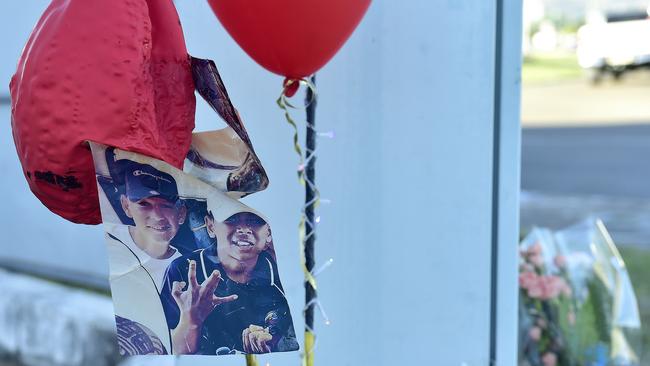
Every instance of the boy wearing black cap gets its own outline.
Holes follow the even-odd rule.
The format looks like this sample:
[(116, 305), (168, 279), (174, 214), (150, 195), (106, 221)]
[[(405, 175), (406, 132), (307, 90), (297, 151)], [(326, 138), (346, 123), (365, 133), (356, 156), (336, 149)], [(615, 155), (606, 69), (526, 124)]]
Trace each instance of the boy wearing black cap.
[(109, 230), (109, 235), (115, 240), (127, 247), (131, 253), (150, 273), (159, 293), (167, 265), (180, 254), (170, 243), (186, 219), (186, 209), (179, 199), (176, 181), (171, 175), (154, 168), (150, 165), (131, 162), (125, 169), (125, 193), (120, 198), (120, 203), (126, 215), (133, 220), (134, 226), (114, 226), (113, 230)]
[[(179, 198), (175, 179), (170, 175), (155, 168), (150, 165), (127, 161), (124, 173), (125, 194), (120, 197), (121, 206), (127, 216), (133, 220), (134, 225), (105, 224), (108, 238), (107, 245), (110, 262), (110, 278), (116, 315), (147, 328), (159, 338), (165, 348), (164, 353), (171, 348), (170, 336), (159, 297), (166, 269), (174, 259), (179, 258), (180, 254), (170, 243), (185, 220), (186, 209)], [(118, 332), (126, 332), (128, 328), (121, 329), (118, 322)]]

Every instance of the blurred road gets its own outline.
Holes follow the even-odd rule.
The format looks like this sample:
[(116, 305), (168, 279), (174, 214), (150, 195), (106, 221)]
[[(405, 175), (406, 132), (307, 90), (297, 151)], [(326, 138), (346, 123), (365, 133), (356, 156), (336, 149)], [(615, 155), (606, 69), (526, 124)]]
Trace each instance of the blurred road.
[(563, 128), (524, 128), (522, 138), (522, 180), (521, 221), (525, 231), (533, 225), (562, 228), (592, 215), (602, 218), (618, 244), (650, 247), (650, 124), (597, 127)]
[(650, 124), (621, 126), (568, 128), (525, 128), (522, 137), (522, 188), (526, 190), (541, 191), (548, 193), (565, 194), (601, 195), (650, 199)]
[(638, 71), (624, 75), (622, 81), (607, 80), (595, 87), (586, 80), (566, 80), (561, 82), (524, 85), (522, 95), (522, 176), (521, 223), (524, 231), (534, 225), (555, 228), (565, 227), (592, 215), (602, 218), (617, 244), (650, 247), (650, 71)]

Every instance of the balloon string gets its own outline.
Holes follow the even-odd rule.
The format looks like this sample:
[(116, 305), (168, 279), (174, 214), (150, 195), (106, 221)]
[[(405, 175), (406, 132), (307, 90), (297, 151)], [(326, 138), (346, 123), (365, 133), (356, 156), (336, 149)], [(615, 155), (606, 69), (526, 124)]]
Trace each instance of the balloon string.
[[(308, 90), (305, 102), (306, 110), (306, 125), (307, 129), (305, 138), (306, 144), (304, 169), (301, 169), (303, 180), (305, 184), (305, 202), (303, 209), (304, 224), (302, 229), (306, 234), (301, 242), (304, 249), (304, 261), (306, 301), (305, 307), (303, 312), (305, 321), (305, 350), (302, 358), (306, 366), (313, 366), (316, 342), (316, 335), (314, 331), (314, 309), (319, 302), (317, 298), (316, 279), (312, 272), (315, 265), (315, 252), (316, 226), (315, 211), (319, 203), (320, 195), (315, 183), (315, 176), (316, 150), (318, 133), (315, 129), (316, 92), (312, 84)], [(310, 80), (315, 83), (315, 76), (311, 76)]]
[[(300, 184), (304, 186), (307, 185), (314, 193), (314, 198), (304, 204), (301, 214), (301, 219), (299, 225), (299, 236), (301, 259), (302, 268), (306, 280), (315, 291), (317, 287), (316, 279), (308, 269), (306, 265), (305, 250), (305, 242), (315, 234), (315, 223), (307, 219), (305, 214), (306, 208), (312, 205), (316, 209), (320, 204), (320, 194), (314, 182), (309, 179), (305, 173), (305, 167), (315, 156), (315, 150), (308, 150), (306, 158), (303, 158), (303, 150), (300, 144), (297, 124), (291, 116), (289, 109), (301, 109), (291, 104), (287, 99), (286, 92), (293, 84), (297, 82), (309, 88), (312, 92), (313, 97), (305, 103), (307, 108), (315, 99), (315, 85), (306, 79), (290, 80), (285, 85), (281, 94), (276, 101), (277, 105), (284, 111), (285, 118), (287, 122), (292, 128), (294, 133), (293, 138), (294, 150), (299, 158), (299, 164), (297, 172)], [(307, 122), (307, 127), (315, 131), (313, 124)], [(306, 235), (306, 225), (311, 229), (309, 235)]]
[[(309, 263), (313, 266), (313, 245), (315, 237), (315, 231), (318, 219), (314, 219), (314, 210), (320, 205), (320, 193), (313, 178), (313, 172), (316, 155), (315, 138), (320, 135), (313, 124), (313, 116), (316, 99), (316, 92), (314, 83), (309, 80), (301, 79), (299, 80), (287, 80), (280, 96), (277, 101), (278, 106), (284, 111), (286, 121), (292, 128), (294, 133), (293, 137), (294, 151), (298, 154), (299, 162), (297, 171), (300, 184), (305, 187), (307, 198), (302, 208), (300, 221), (298, 227), (301, 258), (301, 265), (306, 283), (307, 299), (303, 312), (305, 319), (305, 326), (304, 351), (302, 355), (302, 366), (314, 366), (314, 352), (316, 341), (316, 337), (313, 327), (313, 309), (317, 307), (328, 325), (329, 320), (316, 296), (317, 282)], [(305, 104), (308, 117), (306, 122), (307, 132), (307, 145), (304, 153), (299, 141), (299, 135), (297, 125), (291, 116), (289, 109), (302, 109), (296, 107), (289, 102), (287, 94), (292, 95), (295, 90), (295, 83), (299, 83), (298, 87), (302, 85), (308, 88), (307, 97)], [(286, 93), (291, 89), (292, 93)], [(307, 248), (309, 244), (309, 254)]]

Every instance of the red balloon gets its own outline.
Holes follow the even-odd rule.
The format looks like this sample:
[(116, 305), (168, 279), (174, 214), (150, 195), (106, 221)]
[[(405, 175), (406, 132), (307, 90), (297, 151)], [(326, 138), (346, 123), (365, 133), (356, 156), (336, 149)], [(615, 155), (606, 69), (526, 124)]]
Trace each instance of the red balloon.
[(370, 0), (207, 0), (225, 28), (240, 46), (258, 63), (270, 71), (289, 78), (298, 79), (311, 75), (327, 63), (336, 53), (349, 37), (359, 23), (370, 4)]
[(93, 141), (148, 155), (180, 167), (189, 148), (195, 113), (194, 85), (182, 31), (172, 0), (53, 0), (37, 24), (26, 45), (10, 84), (12, 103), (12, 125), (14, 139), (23, 170), (32, 191), (50, 210), (71, 221), (79, 223), (96, 224), (101, 222), (96, 182), (91, 153), (85, 141)]

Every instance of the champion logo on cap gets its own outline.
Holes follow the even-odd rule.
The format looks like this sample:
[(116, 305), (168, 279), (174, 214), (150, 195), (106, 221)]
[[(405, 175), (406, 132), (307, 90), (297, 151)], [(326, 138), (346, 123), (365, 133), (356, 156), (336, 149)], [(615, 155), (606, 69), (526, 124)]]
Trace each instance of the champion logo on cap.
[(125, 176), (125, 193), (128, 199), (134, 202), (138, 201), (142, 199), (157, 196), (161, 197), (171, 202), (178, 201), (178, 193), (175, 180), (172, 175), (159, 170), (150, 165), (131, 162), (127, 169), (129, 169)]
[[(163, 177), (159, 176), (140, 170), (137, 170), (133, 171), (133, 176), (135, 176), (146, 175), (154, 178), (157, 180), (162, 180), (168, 183), (172, 183), (171, 181)], [(152, 191), (152, 193), (156, 193), (154, 192)]]

